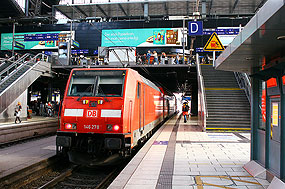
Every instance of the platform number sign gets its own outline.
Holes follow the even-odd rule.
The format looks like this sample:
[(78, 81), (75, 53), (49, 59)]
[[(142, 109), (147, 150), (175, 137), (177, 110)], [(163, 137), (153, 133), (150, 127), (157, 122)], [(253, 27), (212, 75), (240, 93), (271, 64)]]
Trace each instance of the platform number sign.
[(97, 117), (97, 110), (87, 110), (87, 117)]
[(203, 35), (203, 22), (201, 21), (190, 21), (192, 22), (188, 22), (188, 26), (189, 32), (188, 30), (188, 35), (193, 36), (199, 35)]

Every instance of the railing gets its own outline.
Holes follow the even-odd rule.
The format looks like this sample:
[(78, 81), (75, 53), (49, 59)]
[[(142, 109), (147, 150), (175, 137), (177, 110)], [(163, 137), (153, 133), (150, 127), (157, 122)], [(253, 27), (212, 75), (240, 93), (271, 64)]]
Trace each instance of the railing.
[(247, 74), (246, 73), (234, 72), (234, 74), (240, 88), (243, 89), (244, 89), (246, 95), (249, 102), (251, 103), (251, 85), (250, 80)]
[(207, 106), (206, 101), (206, 96), (205, 91), (204, 82), (201, 70), (200, 62), (199, 58), (199, 54), (196, 54), (197, 73), (198, 87), (198, 101), (199, 121), (199, 125), (202, 126), (204, 132), (206, 129), (206, 119), (208, 116)]
[(23, 67), (26, 66), (30, 66), (29, 63), (34, 63), (41, 60), (44, 61), (48, 62), (49, 61), (49, 57), (47, 55), (40, 53), (35, 56), (29, 53), (25, 53), (21, 58), (14, 62), (9, 66), (2, 71), (0, 73), (0, 86), (11, 77), (19, 70)]

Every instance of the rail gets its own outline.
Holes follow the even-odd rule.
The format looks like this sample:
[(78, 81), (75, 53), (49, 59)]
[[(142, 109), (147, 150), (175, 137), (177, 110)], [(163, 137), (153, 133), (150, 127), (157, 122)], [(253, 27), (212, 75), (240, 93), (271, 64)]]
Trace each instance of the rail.
[(234, 74), (240, 88), (244, 90), (246, 95), (249, 102), (251, 103), (251, 85), (250, 80), (247, 74), (246, 73), (234, 72)]
[(26, 66), (30, 66), (29, 63), (34, 63), (40, 60), (47, 61), (49, 61), (49, 57), (47, 55), (40, 53), (39, 53), (35, 56), (29, 53), (25, 53), (21, 58), (14, 62), (9, 66), (2, 71), (0, 73), (0, 86), (11, 77), (17, 73), (22, 67)]
[(196, 65), (197, 71), (198, 89), (198, 93), (199, 93), (198, 97), (199, 109), (199, 125), (202, 126), (204, 131), (206, 130), (206, 118), (208, 117), (208, 113), (206, 101), (206, 97), (204, 84), (204, 80), (202, 75), (200, 62), (199, 58), (199, 54), (196, 54), (196, 61), (197, 67)]

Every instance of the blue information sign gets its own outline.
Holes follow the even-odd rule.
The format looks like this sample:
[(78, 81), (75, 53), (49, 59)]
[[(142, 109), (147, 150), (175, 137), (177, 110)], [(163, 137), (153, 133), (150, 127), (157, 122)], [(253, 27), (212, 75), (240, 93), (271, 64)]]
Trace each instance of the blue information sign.
[(203, 35), (211, 35), (215, 32), (218, 35), (238, 35), (240, 31), (240, 29), (238, 28), (234, 28), (236, 29), (203, 29)]
[(51, 41), (58, 40), (58, 35), (60, 34), (56, 33), (46, 33), (42, 34), (24, 34), (24, 41)]
[(201, 21), (190, 21), (192, 22), (188, 22), (188, 26), (189, 32), (188, 30), (188, 35), (193, 36), (199, 35), (203, 35), (203, 22)]
[(76, 50), (71, 50), (71, 53), (74, 54), (88, 54), (89, 52), (89, 50), (87, 49), (74, 49)]

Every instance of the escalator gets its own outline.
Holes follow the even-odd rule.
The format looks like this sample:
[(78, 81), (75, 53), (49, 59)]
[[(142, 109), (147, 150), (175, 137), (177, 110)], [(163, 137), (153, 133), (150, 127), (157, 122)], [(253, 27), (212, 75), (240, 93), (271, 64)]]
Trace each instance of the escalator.
[(7, 110), (10, 105), (22, 94), (26, 91), (29, 86), (38, 78), (43, 75), (50, 76), (51, 70), (51, 63), (47, 62), (49, 57), (40, 53), (35, 56), (31, 55), (32, 54), (27, 53), (17, 60), (18, 61), (10, 62), (10, 61), (0, 65), (0, 103), (1, 101), (0, 110), (0, 114), (11, 115), (11, 113)]

